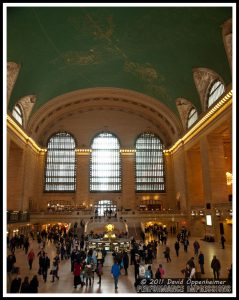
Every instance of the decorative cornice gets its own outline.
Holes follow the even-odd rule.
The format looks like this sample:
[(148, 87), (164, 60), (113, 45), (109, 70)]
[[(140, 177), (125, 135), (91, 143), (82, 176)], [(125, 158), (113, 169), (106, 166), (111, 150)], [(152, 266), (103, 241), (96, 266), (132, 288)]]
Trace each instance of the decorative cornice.
[(197, 134), (203, 129), (213, 120), (232, 104), (232, 90), (229, 92), (220, 100), (201, 118), (194, 124), (188, 132), (173, 145), (170, 149), (164, 150), (165, 155), (170, 155), (168, 154), (174, 153), (183, 145), (189, 141)]
[(43, 154), (48, 150), (40, 148), (32, 138), (27, 135), (19, 125), (8, 115), (7, 116), (7, 127), (15, 133), (24, 143), (28, 145), (38, 154)]

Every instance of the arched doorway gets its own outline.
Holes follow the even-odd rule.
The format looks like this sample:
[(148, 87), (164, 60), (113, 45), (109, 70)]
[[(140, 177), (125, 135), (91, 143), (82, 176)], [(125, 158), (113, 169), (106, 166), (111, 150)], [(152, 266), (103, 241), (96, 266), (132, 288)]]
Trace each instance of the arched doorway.
[(114, 215), (117, 210), (117, 207), (115, 203), (111, 200), (99, 200), (95, 205), (95, 215), (102, 216), (106, 216), (108, 212), (108, 215)]

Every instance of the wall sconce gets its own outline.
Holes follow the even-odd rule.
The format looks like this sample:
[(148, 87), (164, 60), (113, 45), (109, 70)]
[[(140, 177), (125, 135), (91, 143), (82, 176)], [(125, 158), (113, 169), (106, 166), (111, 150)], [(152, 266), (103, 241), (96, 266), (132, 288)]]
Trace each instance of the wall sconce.
[(226, 172), (227, 185), (232, 185), (232, 173), (228, 172)]

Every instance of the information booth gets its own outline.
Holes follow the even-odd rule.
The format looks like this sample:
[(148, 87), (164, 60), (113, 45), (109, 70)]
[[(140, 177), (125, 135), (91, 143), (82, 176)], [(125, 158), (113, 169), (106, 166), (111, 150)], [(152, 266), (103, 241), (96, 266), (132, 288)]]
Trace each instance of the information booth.
[(87, 242), (87, 247), (90, 249), (104, 249), (107, 251), (128, 251), (126, 252), (130, 251), (130, 240), (126, 239), (116, 239), (115, 241), (111, 241), (102, 239), (92, 239)]

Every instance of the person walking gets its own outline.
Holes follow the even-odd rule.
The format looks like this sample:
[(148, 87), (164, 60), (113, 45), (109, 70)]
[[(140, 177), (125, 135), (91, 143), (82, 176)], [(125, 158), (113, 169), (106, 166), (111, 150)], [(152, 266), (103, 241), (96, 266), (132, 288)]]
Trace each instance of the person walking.
[(117, 260), (115, 258), (114, 260), (114, 264), (113, 264), (111, 269), (111, 273), (114, 279), (115, 288), (115, 292), (118, 288), (118, 281), (120, 274), (120, 267)]
[(28, 258), (29, 270), (33, 270), (32, 269), (33, 260), (35, 259), (35, 254), (33, 249), (32, 248), (28, 254)]
[(165, 257), (167, 260), (167, 262), (171, 262), (170, 251), (170, 249), (167, 245), (164, 252), (165, 256)]
[(58, 264), (56, 260), (54, 260), (53, 263), (51, 271), (50, 275), (51, 273), (52, 275), (52, 281), (50, 282), (54, 282), (55, 276), (59, 281), (58, 270)]
[(200, 268), (201, 274), (205, 274), (204, 269), (204, 255), (201, 250), (200, 253), (198, 257), (198, 262), (200, 266)]
[(194, 257), (191, 257), (188, 261), (187, 263), (190, 267), (190, 269), (195, 268)]
[(20, 293), (30, 293), (30, 287), (29, 278), (27, 275), (24, 279), (24, 281), (23, 281), (21, 286)]
[(187, 252), (187, 249), (189, 245), (189, 242), (187, 238), (185, 238), (183, 242), (184, 246), (184, 252)]
[(179, 256), (179, 252), (180, 246), (178, 240), (176, 240), (175, 245), (175, 249), (177, 257)]
[(22, 279), (21, 279), (20, 275), (20, 271), (19, 268), (16, 268), (15, 278), (12, 280), (10, 289), (10, 293), (19, 293)]
[(128, 275), (128, 270), (127, 272), (129, 265), (129, 257), (126, 251), (124, 251), (123, 254), (123, 259), (122, 259), (125, 272), (125, 275)]
[(221, 239), (222, 249), (225, 249), (225, 244), (224, 246), (225, 241), (226, 241), (224, 236), (222, 234)]
[(221, 266), (220, 262), (216, 257), (214, 254), (212, 261), (211, 262), (211, 268), (213, 269), (214, 279), (219, 279), (219, 275)]
[(101, 285), (101, 277), (103, 273), (103, 267), (102, 260), (98, 260), (97, 267), (97, 268), (96, 272), (99, 278), (98, 284)]
[(38, 293), (39, 282), (38, 279), (37, 275), (34, 275), (31, 281), (30, 282), (30, 293)]
[(82, 266), (79, 259), (77, 259), (77, 260), (74, 264), (73, 275), (74, 273), (74, 288), (78, 288), (77, 287), (78, 284), (82, 284), (80, 276), (80, 274), (81, 276)]
[(185, 279), (191, 278), (190, 277), (191, 273), (191, 269), (189, 265), (190, 264), (186, 264), (186, 268), (181, 271), (184, 275)]
[(136, 286), (138, 282), (139, 274), (140, 260), (139, 255), (136, 255), (136, 257), (134, 263), (135, 278), (135, 286)]
[(41, 267), (44, 282), (48, 281), (47, 280), (47, 276), (48, 270), (50, 267), (50, 260), (47, 254), (48, 253), (44, 253), (42, 257), (40, 257), (40, 269)]
[(194, 251), (195, 256), (198, 256), (198, 252), (200, 247), (199, 243), (196, 239), (193, 244), (194, 250)]

